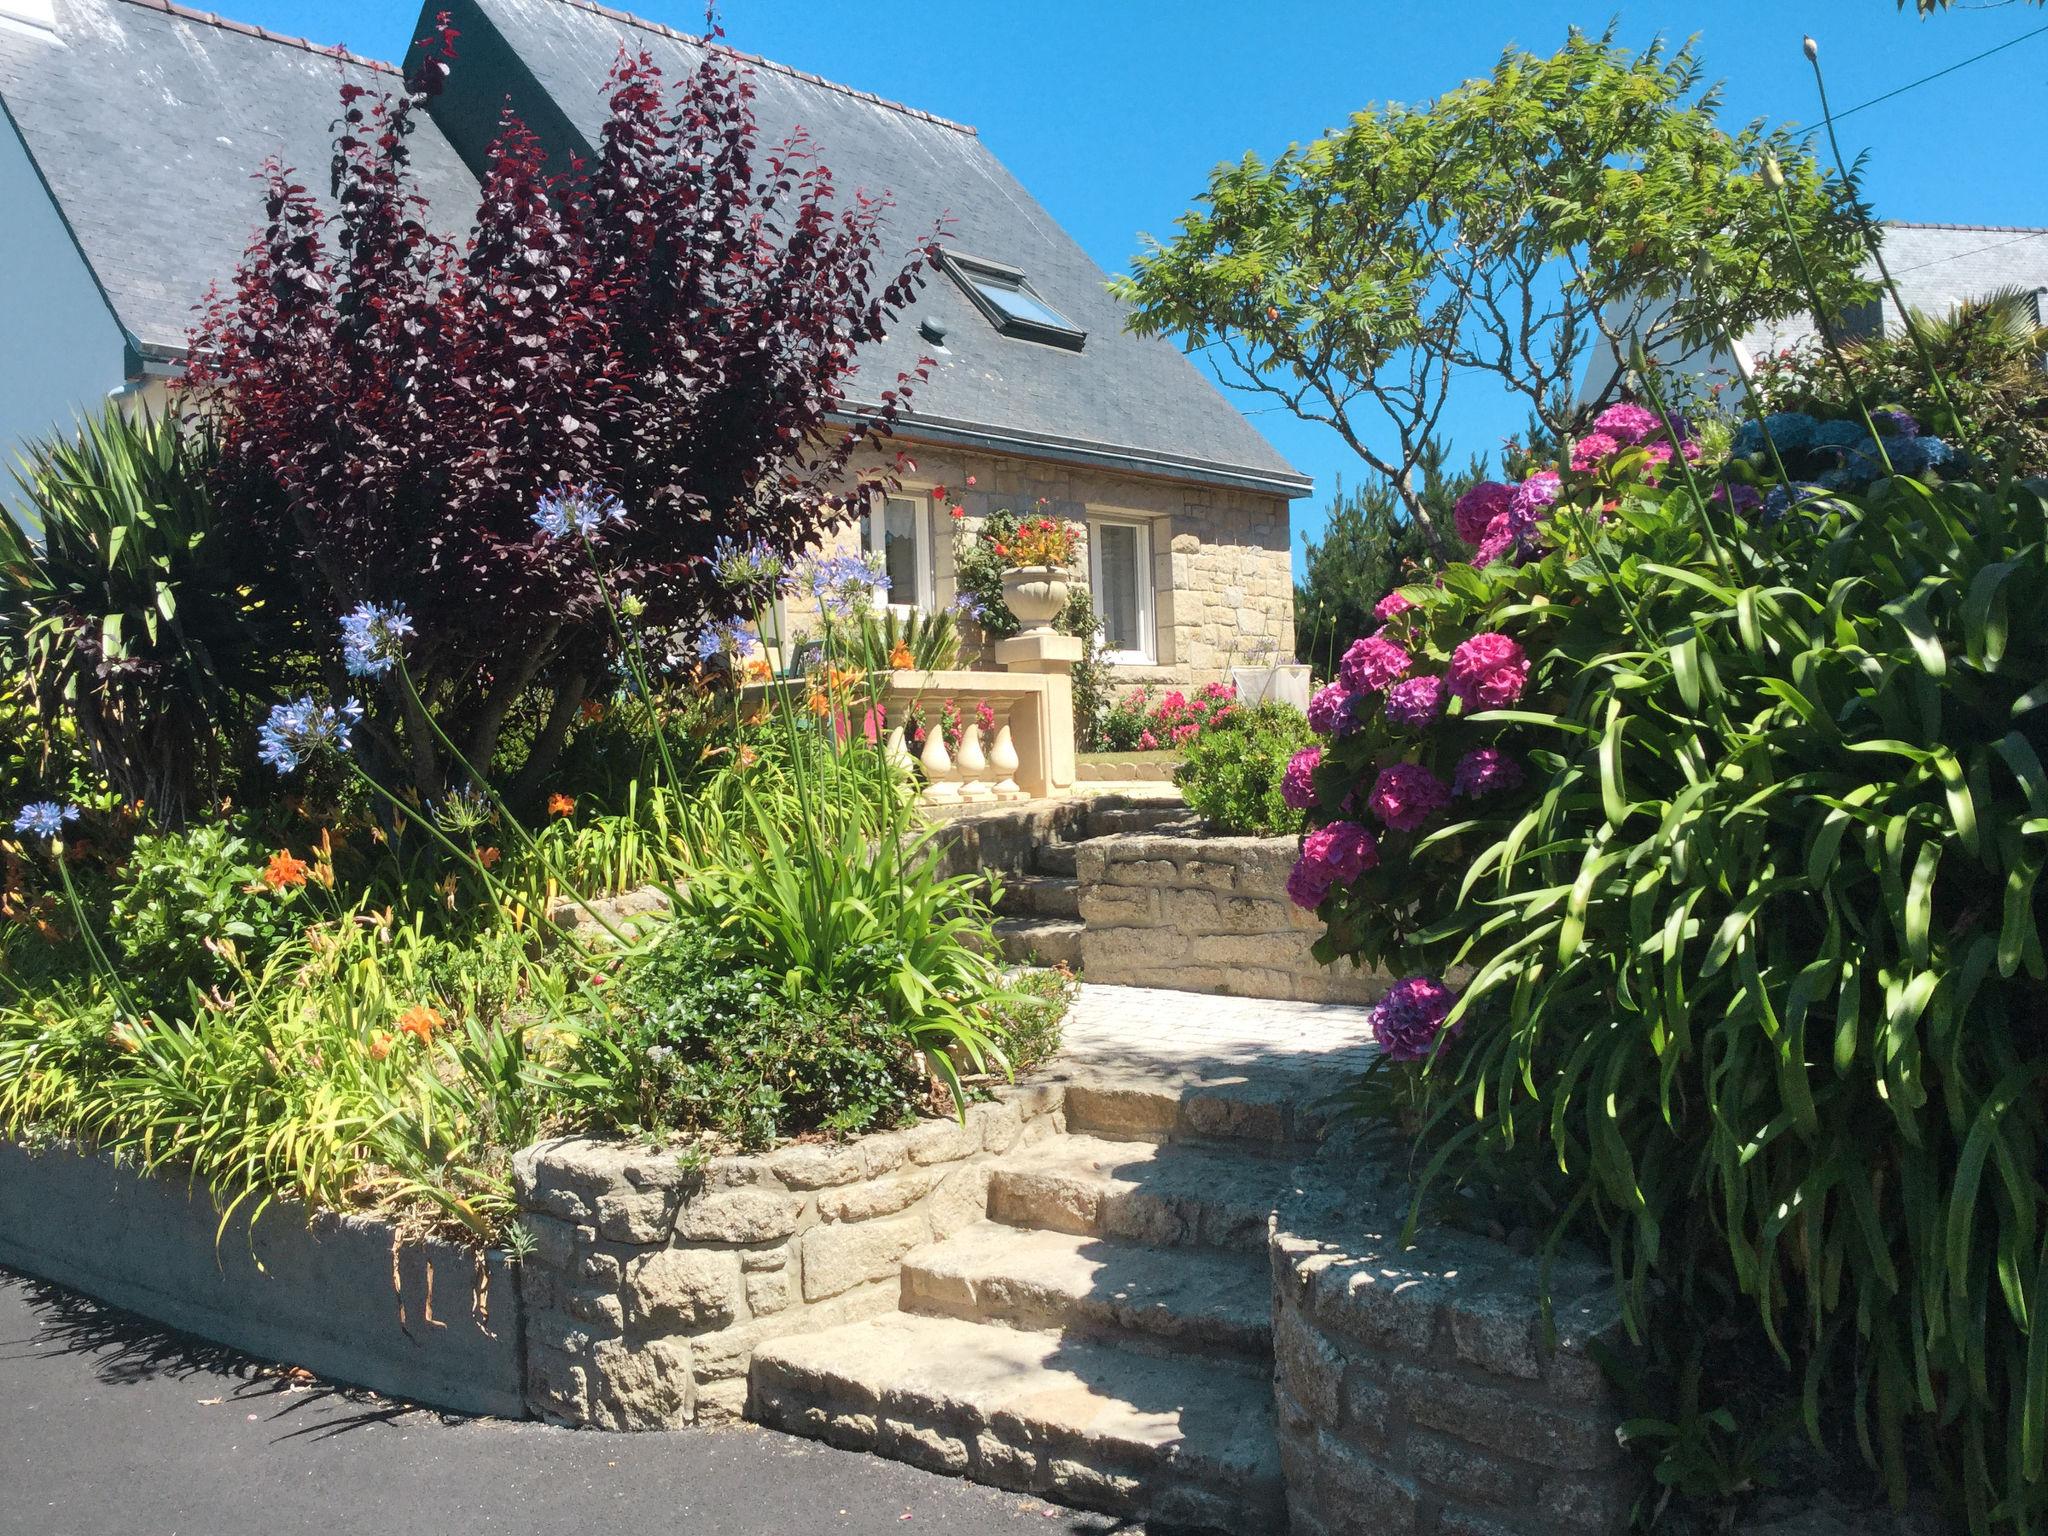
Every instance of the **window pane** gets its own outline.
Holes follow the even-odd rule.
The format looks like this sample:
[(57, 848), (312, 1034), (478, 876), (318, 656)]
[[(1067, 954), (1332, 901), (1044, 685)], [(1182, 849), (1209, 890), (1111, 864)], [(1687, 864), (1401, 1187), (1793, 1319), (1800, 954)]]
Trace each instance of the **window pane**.
[(1101, 590), (1097, 595), (1107, 648), (1114, 651), (1139, 652), (1144, 649), (1140, 628), (1140, 588), (1139, 529), (1126, 525), (1105, 524), (1094, 527)]
[(975, 278), (974, 282), (977, 289), (1003, 312), (1015, 319), (1069, 330), (1073, 329), (1071, 322), (1031, 294), (1018, 287), (995, 279)]
[(920, 504), (912, 499), (891, 497), (885, 502), (883, 547), (877, 552), (883, 555), (885, 572), (891, 584), (885, 599), (891, 603), (905, 605), (922, 605), (924, 600), (918, 583), (917, 528)]

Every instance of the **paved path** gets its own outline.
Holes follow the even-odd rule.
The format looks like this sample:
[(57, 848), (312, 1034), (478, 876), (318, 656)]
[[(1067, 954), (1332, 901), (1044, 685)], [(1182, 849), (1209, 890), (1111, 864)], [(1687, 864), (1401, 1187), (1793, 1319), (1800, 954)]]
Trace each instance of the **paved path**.
[(1061, 1051), (1051, 1064), (1054, 1072), (1140, 1079), (1178, 1087), (1192, 1082), (1286, 1086), (1307, 1102), (1344, 1088), (1373, 1058), (1367, 1006), (1228, 997), (1169, 990), (1084, 983), (1065, 1025)]
[(858, 1536), (943, 1531), (952, 1536), (1098, 1536), (1135, 1527), (750, 1427), (611, 1436), (499, 1421), (451, 1419), (313, 1379), (291, 1380), (237, 1355), (0, 1270), (0, 1536), (284, 1536), (366, 1531), (377, 1536), (575, 1536), (608, 1529), (644, 1536)]

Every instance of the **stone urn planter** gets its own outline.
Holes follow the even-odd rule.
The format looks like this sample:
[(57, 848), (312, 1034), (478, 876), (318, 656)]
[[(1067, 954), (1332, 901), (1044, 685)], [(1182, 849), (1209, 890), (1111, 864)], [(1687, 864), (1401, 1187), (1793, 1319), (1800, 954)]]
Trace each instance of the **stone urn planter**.
[(1062, 568), (1050, 566), (1031, 566), (1003, 570), (1002, 586), (1005, 602), (1018, 621), (1022, 633), (1045, 632), (1065, 606), (1069, 595), (1069, 584), (1066, 573)]

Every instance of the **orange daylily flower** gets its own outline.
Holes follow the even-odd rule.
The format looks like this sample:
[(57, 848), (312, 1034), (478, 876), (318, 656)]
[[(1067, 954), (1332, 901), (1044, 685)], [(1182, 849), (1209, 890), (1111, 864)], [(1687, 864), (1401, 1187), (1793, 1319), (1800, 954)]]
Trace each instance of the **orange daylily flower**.
[(274, 892), (306, 885), (312, 867), (308, 863), (295, 857), (287, 850), (279, 850), (272, 853), (261, 877), (263, 884)]
[(580, 707), (580, 716), (584, 723), (597, 723), (605, 717), (606, 707), (603, 700), (590, 698), (583, 701)]
[(575, 815), (576, 802), (573, 797), (560, 793), (554, 793), (549, 797), (547, 808), (550, 815), (558, 817), (567, 817)]
[(906, 670), (914, 667), (914, 656), (907, 644), (899, 641), (891, 652), (890, 665), (894, 670)]
[(366, 1048), (371, 1060), (382, 1061), (387, 1059), (396, 1041), (396, 1037), (387, 1031), (378, 1030), (372, 1033)]
[(759, 760), (759, 753), (755, 748), (749, 745), (742, 744), (739, 748), (738, 761), (743, 768), (752, 766)]
[(477, 860), (484, 869), (488, 870), (496, 867), (501, 857), (501, 852), (496, 846), (482, 848), (477, 854)]
[(399, 1017), (398, 1028), (400, 1033), (414, 1035), (424, 1044), (430, 1041), (434, 1033), (445, 1025), (446, 1021), (438, 1011), (430, 1007), (419, 1005), (408, 1009)]

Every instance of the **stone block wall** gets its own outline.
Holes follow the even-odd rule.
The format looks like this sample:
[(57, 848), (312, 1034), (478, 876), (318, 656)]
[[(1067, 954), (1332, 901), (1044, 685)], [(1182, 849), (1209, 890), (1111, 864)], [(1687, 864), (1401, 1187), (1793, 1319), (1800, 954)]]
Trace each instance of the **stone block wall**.
[(1385, 990), (1386, 978), (1344, 960), (1325, 967), (1310, 952), (1324, 925), (1288, 900), (1284, 884), (1297, 856), (1295, 839), (1136, 834), (1094, 839), (1077, 848), (1083, 970), (1089, 982), (1173, 988), (1231, 995), (1325, 1002), (1369, 1002)]
[(672, 1151), (576, 1138), (542, 1142), (514, 1160), (515, 1190), (535, 1246), (520, 1267), (526, 1318), (528, 1407), (551, 1421), (619, 1430), (663, 1429), (742, 1414), (754, 1347), (787, 1332), (815, 1330), (897, 1309), (903, 1256), (984, 1217), (992, 1161), (999, 1154), (1064, 1130), (1062, 1090), (1050, 1085), (1005, 1090), (997, 1101), (970, 1107), (965, 1125), (942, 1119), (840, 1145), (794, 1144), (757, 1156), (720, 1157), (694, 1169)]
[(1386, 1232), (1353, 1232), (1340, 1239), (1289, 1232), (1276, 1220), (1271, 1238), (1278, 1429), (1294, 1536), (1620, 1536), (1644, 1483), (1642, 1468), (1620, 1447), (1616, 1431), (1626, 1415), (1585, 1347), (1592, 1338), (1621, 1342), (1619, 1312), (1604, 1265), (1561, 1259), (1552, 1271), (1555, 1341), (1543, 1337), (1537, 1262), (1481, 1239), (1429, 1234), (1419, 1249), (1401, 1251)]

